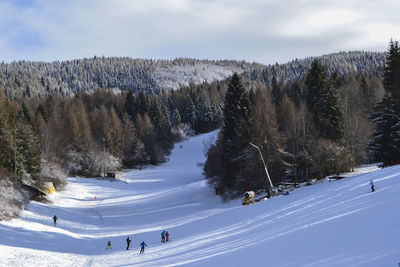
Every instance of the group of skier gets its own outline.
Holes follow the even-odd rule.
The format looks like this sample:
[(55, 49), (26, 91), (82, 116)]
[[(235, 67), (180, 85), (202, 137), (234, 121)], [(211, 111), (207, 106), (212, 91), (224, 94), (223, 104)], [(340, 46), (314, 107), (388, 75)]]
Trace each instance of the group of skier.
[[(161, 243), (169, 242), (169, 232), (164, 230), (161, 234)], [(147, 248), (147, 244), (143, 241), (142, 241), (139, 246), (141, 247), (140, 254), (143, 254), (145, 249), (146, 246)], [(132, 240), (128, 236), (126, 240), (127, 245), (126, 250), (129, 250), (130, 244)], [(58, 218), (55, 214), (53, 218), (54, 225), (55, 227), (58, 219)], [(111, 241), (108, 241), (106, 247), (106, 249), (111, 249)]]
[[(169, 242), (169, 232), (164, 230), (161, 234), (161, 243)], [(140, 254), (143, 254), (146, 246), (147, 247), (148, 247), (146, 243), (143, 240), (139, 245), (141, 249), (140, 250)], [(132, 240), (128, 236), (126, 240), (127, 245), (126, 250), (129, 250), (130, 244)], [(111, 249), (111, 241), (108, 241), (107, 244), (106, 249)]]
[(161, 234), (161, 243), (169, 242), (169, 235), (168, 231), (166, 231), (164, 230)]
[[(169, 242), (169, 235), (168, 231), (164, 230), (161, 234), (161, 243)], [(139, 245), (141, 249), (140, 250), (140, 254), (143, 254), (145, 249), (146, 246), (147, 248), (147, 245), (143, 240)], [(130, 244), (132, 240), (128, 236), (126, 240), (127, 245), (126, 250), (129, 250)], [(374, 184), (372, 180), (370, 180), (371, 192), (375, 192), (375, 188)], [(58, 219), (56, 215), (54, 215), (53, 219), (54, 225), (55, 227)], [(111, 241), (108, 241), (107, 244), (106, 249), (111, 249)]]
[[(147, 244), (143, 241), (138, 245), (141, 247), (140, 252), (140, 254), (143, 254), (145, 249), (146, 246), (147, 248)], [(127, 244), (127, 246), (126, 250), (129, 250), (130, 244), (132, 240), (128, 237), (126, 240)], [(106, 249), (111, 249), (111, 241), (108, 241), (107, 244)]]

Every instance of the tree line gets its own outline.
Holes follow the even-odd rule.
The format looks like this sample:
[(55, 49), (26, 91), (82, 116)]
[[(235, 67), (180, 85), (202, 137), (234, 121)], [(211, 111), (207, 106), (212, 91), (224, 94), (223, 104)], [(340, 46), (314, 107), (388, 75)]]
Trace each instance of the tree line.
[[(65, 184), (67, 174), (91, 177), (104, 175), (104, 171), (136, 167), (146, 164), (159, 164), (165, 160), (174, 143), (191, 135), (210, 131), (222, 127), (217, 144), (210, 147), (204, 169), (206, 175), (218, 194), (231, 197), (249, 189), (261, 189), (266, 187), (262, 163), (257, 152), (249, 143), (253, 143), (260, 147), (271, 175), (274, 185), (287, 178), (299, 182), (311, 177), (321, 178), (328, 174), (350, 169), (355, 165), (370, 160), (371, 156), (365, 145), (370, 139), (372, 125), (368, 118), (375, 104), (382, 100), (384, 92), (378, 69), (381, 65), (379, 53), (343, 53), (321, 58), (325, 65), (318, 61), (311, 61), (311, 69), (300, 79), (293, 73), (304, 72), (311, 59), (296, 60), (289, 64), (262, 67), (245, 63), (235, 62), (239, 69), (249, 69), (227, 80), (198, 84), (194, 82), (176, 91), (160, 90), (138, 90), (126, 86), (125, 91), (111, 89), (79, 90), (68, 97), (63, 88), (58, 91), (52, 78), (67, 83), (65, 73), (72, 75), (71, 81), (76, 81), (79, 89), (84, 76), (90, 86), (96, 86), (93, 80), (100, 71), (94, 76), (93, 67), (114, 69), (114, 75), (105, 70), (106, 79), (115, 80), (115, 73), (125, 76), (119, 67), (127, 65), (130, 59), (120, 66), (117, 59), (87, 59), (64, 63), (41, 63), (21, 62), (1, 65), (3, 87), (0, 91), (0, 186), (4, 192), (14, 192), (3, 199), (9, 207), (17, 206), (21, 208), (26, 198), (21, 187), (21, 183), (37, 186), (46, 181), (52, 181), (59, 189)], [(149, 64), (137, 61), (140, 66), (157, 66), (163, 70), (176, 64), (196, 66), (196, 62), (184, 58), (173, 62), (165, 61)], [(37, 88), (48, 88), (49, 95), (34, 94), (37, 82)], [(19, 97), (9, 93), (16, 88), (21, 89), (24, 94)], [(229, 66), (232, 62), (222, 61), (216, 63), (222, 66)], [(52, 65), (59, 65), (63, 72), (57, 74), (57, 69)], [(364, 62), (371, 62), (371, 66), (363, 69)], [(11, 209), (7, 214), (14, 214), (16, 209)]]
[(373, 112), (370, 117), (374, 124), (373, 140), (370, 142), (369, 146), (373, 154), (376, 161), (382, 162), (382, 166), (388, 166), (400, 163), (400, 49), (399, 42), (391, 40), (389, 45), (389, 49), (387, 54), (383, 81), (383, 85), (385, 89), (385, 94), (382, 100), (374, 107)]
[(270, 79), (266, 80), (262, 73), (257, 75), (234, 75), (228, 82), (228, 87), (224, 102), (224, 120), (216, 143), (209, 148), (204, 169), (204, 173), (217, 194), (227, 199), (241, 195), (244, 191), (253, 190), (257, 192), (270, 191), (264, 167), (258, 151), (252, 144), (259, 148), (274, 185), (284, 182), (298, 183), (313, 178), (322, 179), (328, 175), (351, 171), (357, 165), (378, 160), (392, 164), (399, 160), (399, 132), (395, 129), (400, 129), (397, 93), (399, 76), (398, 43), (392, 41), (386, 60), (385, 67), (371, 72), (357, 71), (350, 73), (344, 73), (330, 68), (322, 64), (320, 60), (314, 59), (302, 78), (290, 82), (273, 73)]
[[(129, 91), (136, 93), (141, 91), (150, 94), (174, 90), (191, 85), (198, 85), (205, 82), (222, 81), (237, 72), (247, 79), (261, 81), (269, 86), (275, 77), (278, 81), (293, 82), (302, 78), (309, 69), (314, 58), (296, 59), (285, 64), (273, 64), (268, 66), (256, 63), (249, 63), (244, 61), (220, 60), (216, 61), (181, 58), (173, 60), (156, 60), (134, 59), (126, 57), (117, 58), (95, 57), (67, 61), (41, 62), (22, 61), (7, 63), (0, 63), (0, 82), (9, 98), (33, 98), (38, 97), (44, 99), (56, 93), (64, 98), (70, 98), (75, 94), (81, 92), (94, 93), (97, 88), (111, 89), (116, 92)], [(384, 65), (384, 53), (366, 52), (353, 51), (324, 55), (317, 58), (324, 66), (326, 73), (330, 76), (334, 71), (343, 76), (355, 72), (365, 75), (380, 75), (379, 69)]]

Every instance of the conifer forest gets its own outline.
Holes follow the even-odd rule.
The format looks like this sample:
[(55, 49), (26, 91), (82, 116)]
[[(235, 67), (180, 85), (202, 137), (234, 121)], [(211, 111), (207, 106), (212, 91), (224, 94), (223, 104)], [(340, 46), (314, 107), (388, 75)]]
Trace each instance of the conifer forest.
[(203, 167), (207, 182), (224, 201), (238, 196), (247, 190), (262, 192), (269, 190), (259, 152), (251, 143), (259, 147), (274, 185), (284, 181), (297, 183), (350, 171), (359, 164), (379, 162), (384, 166), (400, 164), (400, 49), (398, 41), (390, 41), (388, 51), (384, 53), (362, 52), (346, 52), (296, 60), (283, 64), (265, 65), (240, 61), (212, 61), (188, 59), (164, 60), (143, 60), (127, 58), (108, 58), (100, 57), (52, 63), (22, 61), (0, 64), (0, 196), (0, 201), (8, 203), (6, 209), (0, 211), (0, 219), (16, 217), (30, 198), (24, 186), (40, 187), (41, 183), (51, 181), (60, 191), (66, 183), (67, 176), (100, 177), (106, 172), (159, 164), (166, 161), (174, 143), (194, 135), (219, 129), (217, 143), (206, 145), (207, 160)]

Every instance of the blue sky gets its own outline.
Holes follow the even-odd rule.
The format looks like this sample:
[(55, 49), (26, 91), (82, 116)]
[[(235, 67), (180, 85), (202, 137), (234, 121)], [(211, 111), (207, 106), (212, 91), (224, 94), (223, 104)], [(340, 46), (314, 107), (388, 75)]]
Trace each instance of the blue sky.
[(309, 56), (316, 56), (328, 53), (353, 50), (386, 51), (390, 38), (400, 39), (400, 0), (279, 0), (145, 0), (71, 0), (67, 1), (55, 0), (0, 0), (0, 60), (7, 62), (18, 60), (53, 61), (98, 56), (127, 56), (137, 58), (170, 59), (178, 57), (187, 57), (205, 59), (236, 59), (271, 64)]

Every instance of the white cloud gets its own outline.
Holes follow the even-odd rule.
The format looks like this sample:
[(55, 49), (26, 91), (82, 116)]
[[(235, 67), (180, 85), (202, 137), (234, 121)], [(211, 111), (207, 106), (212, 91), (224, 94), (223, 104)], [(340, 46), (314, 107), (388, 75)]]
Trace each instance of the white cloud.
[(99, 55), (112, 56), (125, 56), (151, 58), (164, 58), (187, 57), (217, 59), (242, 59), (266, 63), (283, 62), (294, 58), (352, 49), (375, 50), (385, 50), (390, 37), (400, 39), (400, 1), (348, 0), (331, 1), (327, 0), (276, 0), (250, 0), (246, 1), (232, 0), (112, 0), (83, 0), (60, 1), (35, 0), (27, 6), (21, 2), (0, 2), (0, 46), (2, 53), (2, 59), (7, 61), (24, 59), (33, 60), (61, 60)]
[(353, 10), (339, 9), (331, 9), (327, 10), (318, 10), (320, 11), (313, 10), (310, 12), (305, 13), (300, 17), (296, 18), (288, 23), (284, 24), (280, 29), (280, 34), (285, 35), (289, 37), (312, 36), (317, 36), (322, 33), (329, 31), (335, 30), (340, 31), (343, 27), (343, 31), (349, 25), (351, 25), (358, 22), (363, 16), (358, 12)]

